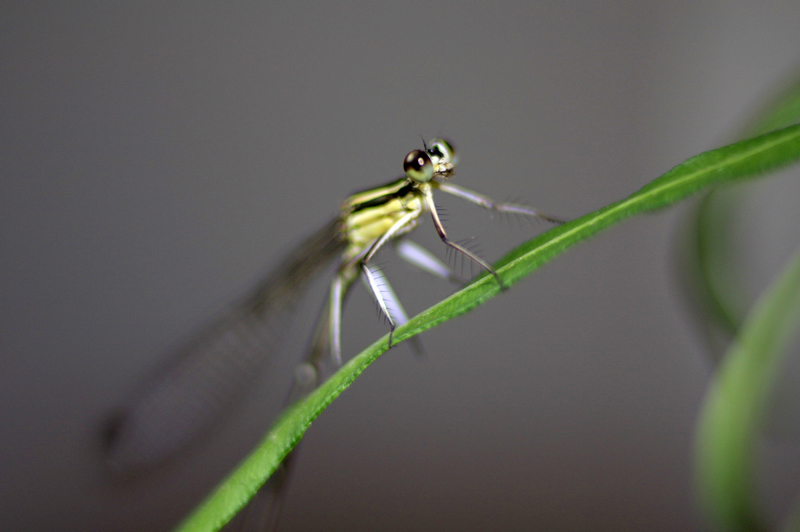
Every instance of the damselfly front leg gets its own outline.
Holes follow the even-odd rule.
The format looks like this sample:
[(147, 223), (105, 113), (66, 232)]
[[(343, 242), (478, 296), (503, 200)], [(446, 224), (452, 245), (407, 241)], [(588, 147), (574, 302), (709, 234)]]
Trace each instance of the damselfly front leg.
[(554, 224), (560, 224), (565, 223), (565, 220), (543, 213), (538, 210), (525, 205), (508, 202), (498, 202), (487, 196), (463, 187), (449, 183), (436, 183), (435, 187), (444, 192), (460, 198), (492, 211), (513, 214), (518, 214), (541, 219)]

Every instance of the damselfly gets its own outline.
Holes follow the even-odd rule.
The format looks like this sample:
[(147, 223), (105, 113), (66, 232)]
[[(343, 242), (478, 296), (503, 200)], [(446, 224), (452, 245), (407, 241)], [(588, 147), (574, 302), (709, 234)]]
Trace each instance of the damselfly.
[(258, 371), (278, 350), (291, 308), (312, 277), (338, 256), (339, 265), (331, 285), (327, 303), (317, 324), (308, 354), (298, 369), (292, 397), (296, 399), (313, 389), (320, 381), (327, 360), (335, 367), (341, 363), (341, 320), (343, 303), (358, 277), (363, 278), (389, 325), (389, 346), (394, 329), (408, 320), (405, 312), (388, 283), (373, 265), (375, 254), (390, 242), (395, 242), (397, 253), (412, 264), (439, 277), (452, 280), (458, 279), (446, 265), (425, 249), (403, 237), (416, 227), (424, 213), (429, 213), (436, 231), (443, 243), (489, 272), (502, 285), (501, 279), (487, 262), (464, 246), (449, 239), (434, 202), (434, 190), (447, 193), (491, 210), (537, 218), (552, 223), (562, 223), (559, 219), (521, 204), (501, 202), (451, 183), (457, 161), (456, 151), (447, 140), (433, 139), (424, 149), (411, 151), (404, 160), (404, 176), (386, 185), (354, 194), (343, 202), (340, 214), (302, 244), (244, 300), (210, 324), (180, 350), (167, 366), (116, 410), (107, 423), (106, 446), (109, 461), (119, 470), (126, 471), (155, 464), (174, 454), (216, 420), (242, 393)]

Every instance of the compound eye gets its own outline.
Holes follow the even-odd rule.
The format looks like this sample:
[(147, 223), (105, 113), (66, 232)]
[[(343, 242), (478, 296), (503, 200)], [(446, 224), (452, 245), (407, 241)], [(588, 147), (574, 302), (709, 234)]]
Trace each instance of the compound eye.
[(434, 172), (433, 164), (429, 155), (421, 150), (414, 150), (407, 155), (403, 165), (406, 176), (413, 181), (420, 183), (424, 183), (429, 181), (433, 178)]
[(444, 164), (451, 163), (454, 167), (457, 162), (457, 157), (455, 148), (446, 140), (441, 138), (431, 139), (430, 146), (428, 149), (428, 153), (433, 161), (437, 164)]

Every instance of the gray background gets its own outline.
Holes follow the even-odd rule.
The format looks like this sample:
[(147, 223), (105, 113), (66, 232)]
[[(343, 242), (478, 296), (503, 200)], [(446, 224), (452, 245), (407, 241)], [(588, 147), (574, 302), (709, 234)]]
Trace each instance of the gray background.
[[(119, 7), (102, 3), (78, 7), (4, 4), (0, 18), (0, 228), (0, 514), (7, 530), (165, 530), (174, 524), (254, 445), (284, 392), (287, 368), (280, 366), (212, 436), (158, 472), (126, 484), (108, 480), (98, 450), (97, 427), (104, 414), (179, 342), (248, 287), (299, 240), (334, 214), (343, 196), (400, 175), (402, 157), (425, 136), (446, 135), (462, 153), (457, 183), (504, 199), (519, 198), (553, 213), (574, 217), (620, 199), (687, 157), (724, 143), (756, 102), (798, 65), (800, 8), (795, 2), (691, 2), (416, 3), (401, 5), (345, 2), (283, 6), (182, 5)], [(702, 528), (691, 494), (692, 433), (711, 369), (687, 320), (672, 269), (672, 237), (687, 208), (679, 208), (617, 226), (560, 257), (507, 293), (422, 337), (429, 356), (419, 359), (404, 345), (383, 356), (315, 422), (308, 433), (284, 514), (282, 530), (681, 530)], [(476, 236), (491, 261), (535, 232), (444, 199), (456, 237)], [(453, 290), (383, 254), (381, 261), (409, 311), (417, 313)], [(360, 286), (345, 312), (345, 352), (352, 355), (386, 331)], [(790, 461), (774, 468), (772, 506), (778, 515), (795, 489)], [(756, 221), (781, 225), (780, 210), (751, 208)], [(441, 252), (428, 222), (414, 236)], [(798, 241), (775, 239), (775, 255), (784, 258)], [(778, 191), (786, 210), (796, 211), (796, 196)], [(321, 284), (306, 307), (313, 316), (324, 291)], [(797, 173), (776, 181), (790, 187)]]

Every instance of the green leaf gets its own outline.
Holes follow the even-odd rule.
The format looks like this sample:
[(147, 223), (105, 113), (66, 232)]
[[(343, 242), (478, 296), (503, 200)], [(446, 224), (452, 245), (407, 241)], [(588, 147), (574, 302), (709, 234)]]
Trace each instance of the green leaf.
[(756, 495), (755, 448), (770, 388), (782, 361), (781, 357), (797, 328), (800, 317), (800, 252), (798, 252), (783, 274), (765, 293), (748, 316), (721, 366), (707, 397), (699, 425), (696, 455), (699, 495), (707, 514), (717, 528), (723, 530), (763, 530), (768, 529), (760, 513)]
[[(736, 227), (742, 203), (751, 189), (745, 187), (738, 189), (710, 191), (696, 209), (693, 233), (688, 256), (688, 266), (694, 270), (687, 294), (703, 314), (700, 320), (701, 330), (705, 332), (711, 358), (718, 361), (723, 358), (723, 346), (729, 345), (744, 321), (751, 303), (742, 290), (742, 272), (736, 259), (735, 248), (738, 238)], [(708, 513), (715, 518), (719, 526), (744, 529), (761, 526), (755, 502), (744, 484), (736, 484), (735, 479), (716, 478), (713, 485), (708, 477), (713, 469), (719, 474), (736, 472), (740, 481), (751, 473), (749, 460), (754, 460), (755, 450), (752, 446), (755, 434), (731, 433), (731, 445), (736, 442), (739, 453), (698, 454), (698, 469), (703, 480), (702, 497)], [(744, 131), (751, 135), (768, 131), (800, 121), (800, 77), (759, 110)], [(800, 507), (795, 513), (793, 529), (800, 530)], [(747, 410), (736, 411), (732, 403), (730, 407), (739, 416), (747, 417)], [(697, 438), (709, 438), (702, 431)], [(735, 351), (731, 348), (726, 355), (734, 355)], [(710, 395), (708, 401), (716, 400)], [(705, 441), (697, 445), (708, 445)], [(713, 408), (707, 403), (706, 409)]]
[[(730, 189), (723, 192), (710, 192), (697, 207), (689, 250), (693, 279), (688, 280), (687, 296), (698, 306), (702, 308), (704, 321), (701, 325), (708, 337), (710, 347), (714, 346), (713, 338), (715, 330), (719, 330), (724, 338), (724, 346), (734, 336), (747, 310), (748, 302), (741, 289), (742, 282), (735, 267), (737, 263), (734, 258), (735, 229), (732, 223), (738, 215), (743, 198), (747, 191)], [(761, 108), (743, 129), (738, 138), (760, 134), (800, 122), (800, 78), (797, 78)], [(712, 358), (718, 359), (720, 348), (713, 347)]]
[[(705, 187), (759, 175), (800, 159), (800, 126), (795, 126), (698, 155), (673, 168), (629, 197), (549, 231), (515, 249), (498, 263), (497, 270), (507, 288), (571, 246), (628, 217), (666, 207)], [(310, 395), (285, 413), (255, 451), (215, 490), (201, 506), (180, 525), (180, 531), (217, 530), (242, 508), (272, 473), (302, 436), (310, 424), (365, 368), (386, 351), (388, 338), (384, 337), (352, 359)], [(483, 276), (467, 287), (420, 314), (395, 331), (394, 340), (400, 341), (464, 313), (497, 294), (500, 288), (492, 276)]]

